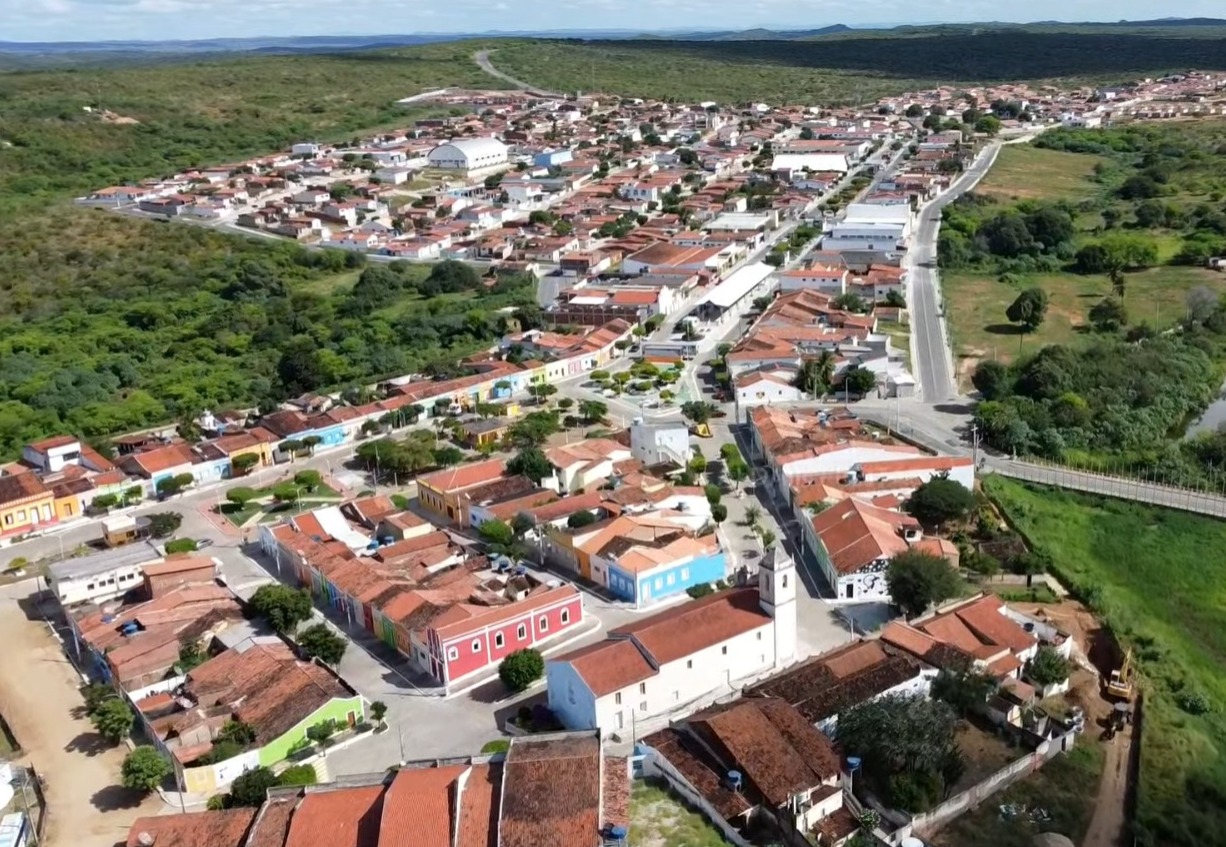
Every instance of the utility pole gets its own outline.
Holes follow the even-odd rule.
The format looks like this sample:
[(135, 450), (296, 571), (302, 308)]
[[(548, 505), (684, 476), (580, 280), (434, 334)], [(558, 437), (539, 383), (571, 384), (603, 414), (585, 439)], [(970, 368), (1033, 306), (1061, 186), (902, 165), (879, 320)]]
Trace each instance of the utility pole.
[(973, 459), (973, 466), (976, 470), (978, 467), (978, 445), (979, 441), (978, 432), (978, 428), (976, 423), (972, 423), (971, 428)]

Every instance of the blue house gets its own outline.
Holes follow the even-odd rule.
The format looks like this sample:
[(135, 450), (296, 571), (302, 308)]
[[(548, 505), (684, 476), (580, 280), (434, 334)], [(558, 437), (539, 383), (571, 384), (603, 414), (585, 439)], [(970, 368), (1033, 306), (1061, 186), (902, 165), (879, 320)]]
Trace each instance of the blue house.
[(727, 555), (714, 535), (696, 537), (682, 536), (662, 546), (634, 545), (620, 552), (611, 552), (605, 557), (593, 556), (594, 570), (605, 569), (606, 585), (614, 596), (640, 608), (681, 593), (696, 585), (713, 583), (726, 577), (728, 564)]

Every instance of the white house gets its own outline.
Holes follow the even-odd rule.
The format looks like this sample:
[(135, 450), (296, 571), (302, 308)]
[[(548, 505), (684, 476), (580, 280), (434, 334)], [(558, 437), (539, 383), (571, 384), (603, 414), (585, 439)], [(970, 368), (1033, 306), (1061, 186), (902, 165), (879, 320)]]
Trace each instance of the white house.
[(48, 568), (47, 581), (52, 593), (64, 608), (87, 602), (100, 602), (117, 597), (142, 584), (144, 566), (162, 561), (162, 553), (149, 541), (141, 541), (112, 549), (55, 563)]
[(789, 665), (796, 655), (796, 575), (793, 561), (776, 547), (761, 559), (757, 587), (726, 590), (673, 608), (612, 631), (606, 640), (547, 661), (548, 705), (566, 727), (593, 729), (630, 736), (644, 723), (707, 704), (731, 692), (737, 683)]
[(689, 432), (685, 424), (678, 423), (656, 424), (647, 424), (641, 419), (635, 419), (630, 428), (632, 457), (649, 466), (672, 462), (684, 466), (692, 456)]
[(777, 272), (779, 289), (784, 293), (801, 290), (812, 290), (834, 296), (845, 294), (849, 272), (844, 265), (814, 265), (810, 267)]
[(433, 148), (428, 155), (429, 166), (435, 168), (474, 171), (506, 164), (508, 160), (508, 148), (500, 141), (491, 137), (482, 138), (457, 138)]

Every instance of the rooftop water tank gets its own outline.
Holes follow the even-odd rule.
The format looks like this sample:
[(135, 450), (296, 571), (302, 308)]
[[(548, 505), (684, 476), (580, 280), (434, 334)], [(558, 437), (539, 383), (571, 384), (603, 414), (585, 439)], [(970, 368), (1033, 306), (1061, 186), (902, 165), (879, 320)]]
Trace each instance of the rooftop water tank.
[(734, 791), (738, 792), (741, 790), (743, 783), (742, 773), (736, 770), (730, 770), (727, 775), (727, 780), (730, 788)]

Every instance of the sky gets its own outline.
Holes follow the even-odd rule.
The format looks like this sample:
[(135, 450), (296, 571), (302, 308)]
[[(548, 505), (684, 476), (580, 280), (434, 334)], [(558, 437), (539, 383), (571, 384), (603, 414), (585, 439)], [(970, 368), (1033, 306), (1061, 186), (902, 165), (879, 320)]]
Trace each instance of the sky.
[(339, 35), (602, 29), (649, 31), (685, 29), (809, 29), (840, 23), (854, 26), (911, 23), (1040, 20), (1104, 21), (1153, 19), (1177, 13), (1181, 17), (1226, 15), (1222, 0), (1187, 0), (1176, 7), (1154, 0), (1036, 0), (1023, 4), (1001, 0), (881, 0), (867, 5), (860, 0), (548, 0), (296, 0), (0, 0), (0, 41), (46, 41), (161, 40), (290, 35)]

